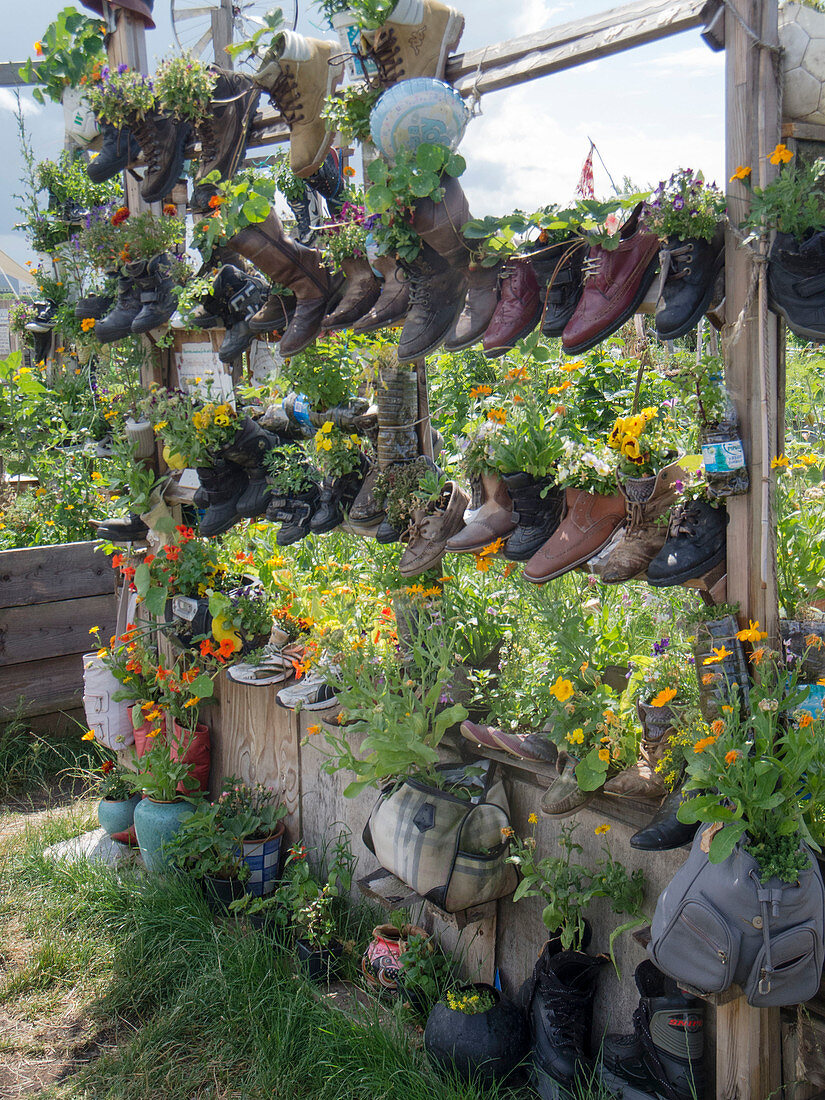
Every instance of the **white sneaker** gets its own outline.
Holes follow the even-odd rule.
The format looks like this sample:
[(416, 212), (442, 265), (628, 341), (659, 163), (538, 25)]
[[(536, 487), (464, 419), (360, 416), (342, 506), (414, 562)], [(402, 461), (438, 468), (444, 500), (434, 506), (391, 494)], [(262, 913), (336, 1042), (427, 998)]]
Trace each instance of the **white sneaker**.
[(336, 708), (338, 704), (336, 695), (323, 676), (310, 675), (278, 692), (277, 703), (286, 709), (316, 711)]

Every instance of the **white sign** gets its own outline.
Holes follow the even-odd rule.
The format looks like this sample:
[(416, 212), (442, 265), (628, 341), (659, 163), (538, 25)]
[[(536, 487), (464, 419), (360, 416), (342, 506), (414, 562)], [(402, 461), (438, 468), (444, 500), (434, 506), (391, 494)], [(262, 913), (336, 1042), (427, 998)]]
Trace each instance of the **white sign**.
[(186, 392), (199, 395), (205, 400), (220, 404), (225, 402), (235, 408), (235, 402), (232, 375), (221, 362), (210, 343), (183, 343), (175, 356), (180, 386)]

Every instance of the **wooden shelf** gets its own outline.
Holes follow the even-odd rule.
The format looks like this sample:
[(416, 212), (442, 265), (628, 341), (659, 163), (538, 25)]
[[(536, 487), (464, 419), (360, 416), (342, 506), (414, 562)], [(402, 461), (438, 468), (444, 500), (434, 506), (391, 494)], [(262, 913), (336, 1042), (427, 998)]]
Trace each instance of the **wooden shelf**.
[(496, 901), (487, 902), (455, 913), (449, 913), (418, 894), (389, 871), (380, 866), (371, 873), (357, 880), (358, 888), (364, 896), (377, 902), (388, 911), (401, 908), (411, 910), (421, 909), (432, 917), (437, 917), (443, 924), (460, 930), (472, 924), (476, 924), (490, 919), (496, 914)]

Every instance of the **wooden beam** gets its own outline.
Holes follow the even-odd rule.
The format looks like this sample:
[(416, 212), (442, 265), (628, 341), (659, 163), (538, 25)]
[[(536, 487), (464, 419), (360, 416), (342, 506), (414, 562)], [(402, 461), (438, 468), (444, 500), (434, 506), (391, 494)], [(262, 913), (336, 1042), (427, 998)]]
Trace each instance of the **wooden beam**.
[(463, 96), (497, 90), (570, 68), (704, 25), (720, 6), (718, 0), (637, 0), (631, 4), (514, 39), (452, 57), (447, 63), (447, 78)]
[[(20, 87), (33, 86), (19, 76), (19, 69), (25, 62), (0, 62), (0, 87)], [(36, 69), (42, 64), (42, 60), (32, 60)]]

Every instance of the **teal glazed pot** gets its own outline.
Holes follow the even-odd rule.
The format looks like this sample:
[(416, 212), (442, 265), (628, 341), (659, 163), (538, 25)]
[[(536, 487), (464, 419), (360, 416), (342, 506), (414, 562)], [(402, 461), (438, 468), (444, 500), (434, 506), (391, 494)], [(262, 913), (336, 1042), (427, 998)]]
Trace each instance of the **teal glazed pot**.
[(184, 819), (193, 814), (193, 808), (189, 802), (182, 800), (170, 802), (160, 802), (147, 797), (140, 801), (134, 811), (134, 825), (140, 849), (147, 871), (164, 871), (170, 866), (163, 850), (164, 846), (178, 831)]
[(112, 834), (126, 831), (133, 824), (135, 809), (141, 798), (141, 794), (136, 794), (127, 800), (115, 800), (101, 799), (98, 808), (98, 817), (100, 825), (110, 837)]

